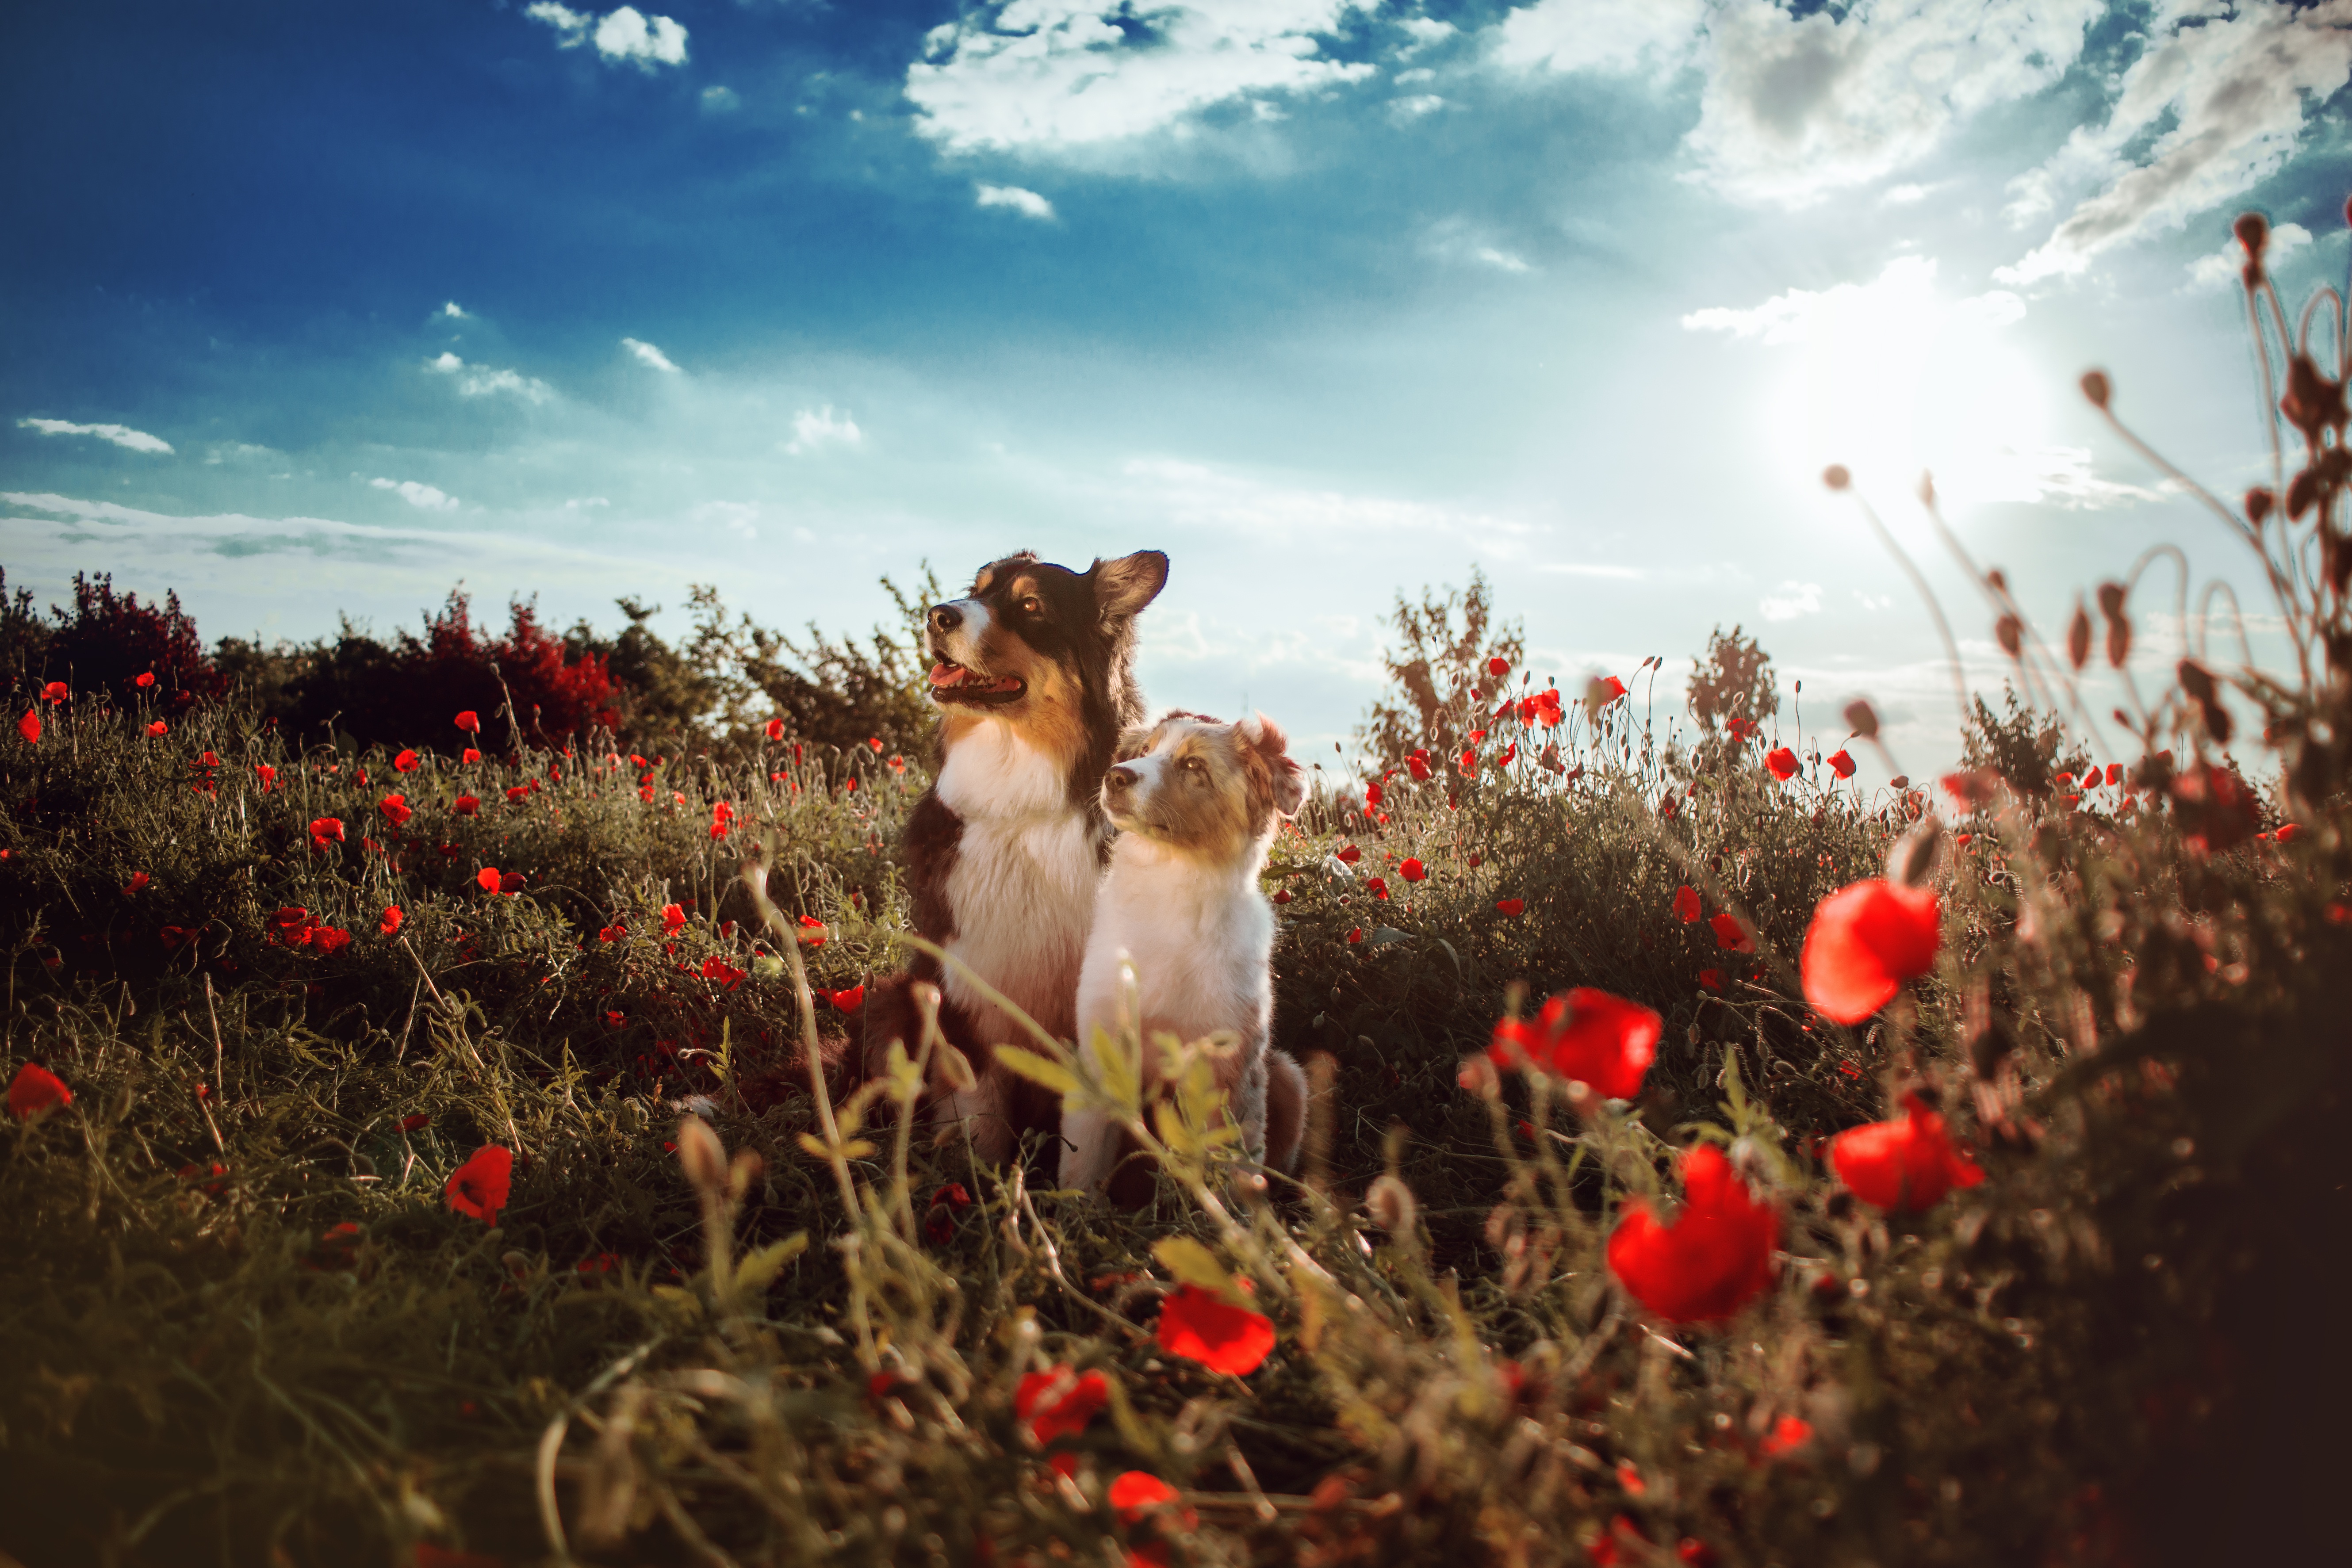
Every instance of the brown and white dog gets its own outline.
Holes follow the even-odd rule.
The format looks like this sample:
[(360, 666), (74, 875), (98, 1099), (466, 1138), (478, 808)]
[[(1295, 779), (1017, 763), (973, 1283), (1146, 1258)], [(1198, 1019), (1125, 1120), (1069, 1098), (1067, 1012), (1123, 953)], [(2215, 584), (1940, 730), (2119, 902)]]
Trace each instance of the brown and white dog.
[[(1306, 796), (1304, 775), (1286, 752), (1284, 734), (1261, 714), (1229, 725), (1199, 715), (1173, 712), (1125, 739), (1101, 786), (1105, 810), (1119, 831), (1097, 897), (1076, 995), (1077, 1039), (1086, 1042), (1098, 1027), (1118, 1040), (1123, 1026), (1139, 1028), (1147, 1087), (1158, 1078), (1160, 1054), (1151, 1041), (1164, 1032), (1189, 1042), (1223, 1031), (1236, 1039), (1239, 1047), (1219, 1060), (1217, 1076), (1249, 1157), (1286, 1171), (1296, 1160), (1304, 1128), (1307, 1083), (1296, 1061), (1269, 1045), (1275, 918), (1258, 883), (1279, 819), (1295, 814)], [(1106, 1113), (1086, 1110), (1065, 1114), (1060, 1185), (1093, 1193), (1106, 1188), (1124, 1151), (1124, 1134)], [(1139, 1018), (1122, 1019), (1122, 967), (1132, 964)]]
[[(1136, 617), (1163, 589), (1169, 566), (1163, 553), (1144, 550), (1076, 572), (1022, 551), (982, 567), (965, 597), (933, 606), (929, 613), (930, 694), (941, 711), (935, 782), (912, 810), (902, 842), (915, 929), (1060, 1040), (1075, 1036), (1077, 981), (1111, 833), (1098, 789), (1123, 730), (1142, 719), (1143, 701), (1132, 679)], [(866, 1071), (871, 1075), (894, 1039), (914, 1050), (920, 1026), (908, 987), (925, 980), (941, 988), (940, 1030), (976, 1068), (977, 1088), (934, 1092), (934, 1119), (964, 1122), (982, 1158), (1009, 1160), (1024, 1133), (1058, 1130), (1059, 1098), (996, 1065), (994, 1047), (1031, 1040), (959, 967), (919, 955), (904, 974), (870, 990), (860, 1018)]]

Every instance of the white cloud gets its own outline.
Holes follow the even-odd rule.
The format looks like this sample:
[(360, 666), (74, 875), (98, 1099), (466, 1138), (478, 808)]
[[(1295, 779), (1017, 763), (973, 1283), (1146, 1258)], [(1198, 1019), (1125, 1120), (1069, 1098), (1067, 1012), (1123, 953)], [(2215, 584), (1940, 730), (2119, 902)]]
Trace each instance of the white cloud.
[(795, 414), (793, 422), (794, 437), (782, 449), (789, 455), (799, 455), (815, 452), (828, 446), (857, 447), (863, 444), (863, 434), (853, 419), (845, 413), (837, 416), (829, 403), (820, 411), (802, 410)]
[(241, 463), (284, 459), (285, 454), (261, 444), (230, 442), (215, 444), (205, 460), (206, 465), (220, 465), (230, 462)]
[(976, 185), (977, 205), (983, 208), (1003, 206), (1010, 208), (1032, 218), (1045, 221), (1054, 220), (1055, 214), (1050, 201), (1037, 193), (1020, 187), (980, 183)]
[(1457, 30), (1453, 24), (1438, 19), (1420, 16), (1401, 19), (1399, 25), (1412, 40), (1400, 51), (1401, 57), (1407, 57), (1443, 42), (1454, 36)]
[(758, 538), (756, 524), (761, 514), (761, 508), (754, 504), (716, 501), (698, 504), (688, 514), (689, 519), (697, 523), (722, 525), (745, 541)]
[(2105, 11), (2105, 0), (1861, 0), (1841, 16), (1822, 8), (1799, 17), (1767, 0), (1727, 0), (1709, 16), (1702, 62), (1706, 73), (1699, 122), (1685, 140), (1705, 181), (1737, 200), (1799, 207), (1911, 165), (1938, 146), (1956, 124), (1984, 108), (2032, 96), (2057, 82), (2081, 55), (2086, 27)]
[(1408, 96), (1391, 99), (1388, 107), (1391, 117), (1403, 122), (1418, 120), (1446, 107), (1447, 99), (1442, 96), (1433, 93)]
[(573, 11), (557, 0), (537, 0), (526, 8), (525, 16), (557, 29), (560, 47), (571, 48), (593, 42), (600, 56), (609, 60), (630, 62), (649, 72), (660, 65), (682, 65), (688, 57), (686, 27), (667, 16), (648, 16), (629, 5), (624, 5), (598, 19), (588, 14)]
[(372, 487), (396, 493), (412, 507), (426, 510), (446, 511), (457, 509), (459, 504), (457, 500), (436, 487), (414, 481), (396, 481), (383, 477), (375, 477), (368, 481)]
[(2013, 284), (2082, 274), (2099, 253), (2156, 229), (2180, 227), (2187, 218), (2238, 195), (2279, 169), (2295, 151), (2304, 127), (2306, 94), (2317, 106), (2352, 79), (2352, 0), (2332, 0), (2299, 12), (2273, 0), (2247, 0), (2230, 16), (2214, 15), (2217, 6), (2179, 4), (2158, 18), (2149, 47), (2124, 74), (2116, 101), (2104, 126), (2078, 128), (2057, 155), (2012, 183), (2011, 220), (2022, 222), (2055, 208), (2059, 188), (2085, 181), (2105, 187), (2075, 205), (2043, 244), (1996, 276)]
[(427, 371), (455, 377), (460, 395), (473, 397), (508, 392), (533, 403), (544, 402), (553, 396), (553, 389), (539, 379), (525, 377), (516, 371), (468, 365), (458, 355), (446, 350), (425, 363)]
[(1784, 622), (1820, 612), (1822, 607), (1821, 585), (1814, 583), (1799, 583), (1792, 580), (1782, 583), (1780, 591), (1766, 597), (1759, 602), (1760, 612), (1768, 622)]
[(18, 420), (19, 428), (29, 428), (45, 434), (93, 436), (131, 451), (154, 455), (171, 455), (174, 450), (168, 443), (153, 435), (117, 423), (79, 423), (51, 419), (28, 417)]
[(1641, 68), (1674, 69), (1689, 58), (1706, 13), (1703, 0), (1540, 0), (1511, 12), (1495, 31), (1491, 58), (1506, 67), (1570, 72), (1588, 70), (1628, 72)]
[(1354, 0), (1204, 0), (1139, 9), (1101, 0), (982, 0), (959, 20), (935, 27), (926, 37), (924, 58), (908, 66), (905, 92), (919, 110), (918, 128), (950, 152), (998, 148), (1049, 155), (1161, 130), (1204, 108), (1260, 94), (1297, 94), (1361, 80), (1376, 72), (1375, 65), (1319, 59), (1318, 36), (1333, 31)]
[(1931, 186), (1916, 183), (1906, 183), (1889, 187), (1880, 197), (1883, 204), (1892, 205), (1906, 205), (1920, 203), (1930, 193)]
[(439, 314), (447, 319), (471, 319), (468, 312), (453, 300), (446, 302)]
[(714, 85), (703, 89), (699, 99), (702, 109), (708, 113), (725, 113), (733, 111), (740, 106), (740, 98), (730, 89), (722, 85)]
[(608, 508), (611, 503), (608, 498), (602, 497), (592, 497), (567, 499), (563, 504), (566, 510), (580, 510), (591, 508)]
[(625, 336), (620, 341), (640, 362), (654, 370), (671, 374), (680, 373), (678, 366), (668, 359), (656, 345)]
[[(2233, 239), (2219, 252), (2200, 257), (2187, 266), (2189, 277), (2188, 288), (2193, 291), (2241, 286), (2246, 256), (2242, 246)], [(2284, 223), (2272, 227), (2265, 253), (2267, 264), (2273, 265), (2312, 242), (2311, 233), (2297, 224)]]
[(1491, 246), (1483, 246), (1475, 248), (1472, 253), (1474, 259), (1504, 271), (1516, 274), (1525, 274), (1531, 270), (1529, 264), (1515, 254)]
[(1179, 527), (1215, 527), (1261, 543), (1303, 534), (1324, 539), (1347, 539), (1371, 533), (1442, 535), (1473, 538), (1484, 549), (1517, 544), (1531, 532), (1526, 524), (1486, 515), (1458, 512), (1419, 501), (1307, 488), (1178, 459), (1137, 457), (1122, 465), (1122, 475), (1138, 488), (1120, 509), (1132, 513), (1155, 512)]

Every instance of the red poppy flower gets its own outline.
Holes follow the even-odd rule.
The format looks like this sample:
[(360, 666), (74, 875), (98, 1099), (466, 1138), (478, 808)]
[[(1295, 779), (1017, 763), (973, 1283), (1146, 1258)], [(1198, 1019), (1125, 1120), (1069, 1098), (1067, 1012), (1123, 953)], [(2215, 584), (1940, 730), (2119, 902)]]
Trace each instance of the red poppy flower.
[(1374, 876), (1367, 879), (1365, 885), (1368, 892), (1375, 898), (1384, 900), (1389, 897), (1389, 891), (1384, 877)]
[(37, 745), (41, 737), (43, 727), (37, 709), (29, 708), (17, 722), (17, 730), (27, 745)]
[(2120, 784), (2124, 776), (2124, 769), (2121, 764), (2111, 763), (2107, 765), (2105, 773), (2105, 783), (2111, 788)]
[(73, 1098), (71, 1092), (62, 1080), (38, 1064), (26, 1062), (15, 1076), (7, 1092), (7, 1107), (11, 1114), (24, 1121), (40, 1112), (70, 1104)]
[(1793, 1415), (1782, 1415), (1774, 1424), (1769, 1434), (1759, 1442), (1759, 1452), (1761, 1457), (1769, 1459), (1778, 1458), (1800, 1449), (1811, 1442), (1814, 1431), (1808, 1422)]
[(482, 754), (477, 749), (468, 747), (461, 752), (461, 762), (467, 764), (479, 763)]
[(1606, 1098), (1630, 1099), (1638, 1092), (1663, 1030), (1663, 1019), (1651, 1009), (1597, 988), (1581, 987), (1548, 999), (1536, 1019), (1506, 1019), (1496, 1024), (1488, 1052), (1496, 1068), (1542, 1069), (1566, 1079), (1584, 1082)]
[(165, 721), (158, 719), (152, 722), (146, 727), (146, 734), (152, 737), (160, 737), (167, 734), (169, 727)]
[(2200, 854), (2221, 853), (2250, 839), (2259, 827), (2260, 805), (2231, 770), (2201, 762), (2174, 776), (2169, 786), (2174, 815), (2190, 849)]
[(1507, 768), (1516, 758), (1516, 742), (1512, 742), (1496, 760), (1496, 766), (1499, 768)]
[(796, 940), (814, 948), (822, 948), (827, 938), (827, 929), (824, 924), (813, 916), (804, 915), (797, 918), (800, 930)]
[(41, 694), (44, 699), (54, 705), (61, 704), (68, 699), (69, 692), (67, 683), (60, 681), (53, 681), (46, 684)]
[(1427, 873), (1423, 862), (1416, 858), (1407, 858), (1398, 866), (1399, 873), (1407, 883), (1418, 883), (1425, 879)]
[(387, 794), (379, 801), (379, 810), (395, 827), (404, 823), (413, 814), (413, 810), (406, 802), (403, 794)]
[(1427, 781), (1432, 776), (1432, 771), (1425, 756), (1416, 755), (1406, 759), (1406, 765), (1412, 778), (1416, 781)]
[(1699, 983), (1707, 989), (1720, 992), (1723, 988), (1724, 976), (1721, 970), (1714, 968), (1705, 968), (1700, 971), (1698, 977)]
[(174, 925), (167, 925), (160, 928), (158, 935), (159, 939), (167, 950), (174, 949), (188, 940), (191, 934), (186, 928)]
[(504, 792), (510, 804), (520, 803), (535, 791), (537, 784), (536, 780), (530, 783), (508, 788)]
[(1685, 1196), (1681, 1212), (1671, 1224), (1660, 1224), (1645, 1199), (1634, 1199), (1606, 1243), (1610, 1270), (1643, 1307), (1669, 1322), (1680, 1323), (1727, 1320), (1769, 1285), (1780, 1228), (1777, 1208), (1757, 1200), (1720, 1150), (1705, 1143), (1687, 1151), (1679, 1161)]
[(398, 905), (386, 907), (380, 921), (379, 929), (381, 934), (388, 936), (395, 935), (401, 928), (404, 920), (404, 912)]
[(1589, 689), (1589, 697), (1596, 706), (1605, 706), (1625, 696), (1629, 691), (1625, 683), (1612, 675), (1593, 678)]
[(479, 734), (480, 725), (476, 710), (464, 710), (456, 715), (455, 725), (463, 731), (474, 734)]
[(600, 1275), (613, 1272), (620, 1267), (621, 1261), (619, 1255), (611, 1251), (603, 1251), (583, 1260), (575, 1265), (575, 1272), (584, 1275)]
[(1902, 887), (1873, 878), (1843, 888), (1820, 903), (1807, 933), (1801, 960), (1801, 978), (1808, 1003), (1834, 1022), (1851, 1025), (1867, 1019), (1896, 994), (1905, 981), (1932, 967), (1939, 943), (1939, 903), (1932, 889)]
[(1767, 766), (1776, 778), (1784, 782), (1795, 776), (1799, 769), (1798, 758), (1791, 748), (1784, 746), (1768, 752), (1765, 760)]
[(148, 885), (150, 880), (149, 873), (142, 871), (135, 873), (121, 890), (126, 896), (134, 894)]
[(256, 764), (255, 771), (259, 780), (262, 793), (268, 793), (273, 788), (277, 776), (277, 771), (274, 767), (267, 764)]
[(687, 917), (680, 905), (675, 903), (664, 905), (661, 912), (664, 926), (665, 938), (673, 937), (687, 923)]
[(485, 866), (478, 872), (475, 881), (483, 891), (495, 894), (501, 890), (500, 875), (496, 867)]
[(457, 814), (469, 816), (478, 814), (480, 803), (478, 798), (469, 795), (461, 795), (454, 800), (451, 804), (451, 810)]
[(711, 955), (704, 960), (699, 972), (702, 978), (719, 984), (723, 988), (731, 990), (746, 977), (746, 971), (733, 967), (719, 955)]
[(1108, 1488), (1108, 1500), (1124, 1521), (1131, 1525), (1139, 1521), (1151, 1509), (1178, 1501), (1181, 1494), (1165, 1481), (1146, 1472), (1130, 1470), (1118, 1476)]
[(321, 846), (330, 840), (339, 842), (345, 841), (345, 827), (341, 820), (328, 817), (312, 820), (309, 827), (310, 837)]
[(1832, 754), (1826, 760), (1833, 774), (1841, 779), (1850, 779), (1856, 772), (1856, 764), (1848, 751), (1843, 748)]
[(1885, 1211), (1919, 1211), (1934, 1207), (1953, 1187), (1973, 1187), (1984, 1179), (1984, 1172), (1958, 1150), (1949, 1136), (1943, 1115), (1932, 1110), (1916, 1093), (1905, 1096), (1905, 1113), (1901, 1118), (1865, 1124), (1837, 1134), (1830, 1143), (1830, 1160), (1838, 1176), (1863, 1200)]
[(2300, 825), (2295, 823), (2287, 823), (2282, 825), (2275, 832), (2275, 841), (2283, 845), (2292, 842), (2302, 831)]
[(1364, 939), (1364, 933), (1361, 927), (1350, 928), (1345, 940), (1350, 945), (1360, 944)]
[(156, 677), (152, 672), (143, 672), (134, 678), (134, 685), (142, 689), (150, 687), (154, 684)]
[(404, 748), (396, 754), (393, 761), (395, 770), (402, 773), (415, 770), (419, 765), (417, 754), (412, 749)]
[(1262, 1364), (1276, 1342), (1273, 1321), (1258, 1312), (1227, 1303), (1212, 1293), (1183, 1284), (1164, 1301), (1158, 1325), (1158, 1343), (1164, 1352), (1196, 1361), (1214, 1371), (1246, 1376)]
[(501, 872), (499, 877), (498, 892), (508, 896), (518, 895), (523, 889), (527, 881), (526, 874), (513, 872)]
[(1487, 662), (1487, 669), (1491, 677), (1499, 678), (1507, 674), (1511, 667), (1510, 661), (1501, 656), (1493, 656)]
[(861, 1007), (864, 999), (865, 988), (862, 983), (856, 987), (826, 993), (829, 1001), (837, 1010), (846, 1013), (855, 1012)]
[(1740, 919), (1728, 912), (1722, 912), (1708, 922), (1720, 947), (1741, 953), (1752, 953), (1757, 950), (1753, 935)]
[(776, 740), (782, 737), (784, 728), (783, 721), (780, 718), (772, 718), (765, 724), (765, 734), (770, 740)]
[(400, 1119), (395, 1125), (397, 1131), (403, 1134), (414, 1132), (427, 1125), (430, 1120), (428, 1115), (422, 1113), (415, 1113)]
[(450, 1208), (488, 1223), (495, 1223), (497, 1213), (506, 1206), (509, 1197), (513, 1154), (499, 1145), (487, 1145), (479, 1149), (452, 1174), (444, 1188)]
[(1525, 905), (1523, 899), (1513, 897), (1497, 900), (1494, 907), (1501, 914), (1507, 916), (1517, 916), (1523, 913)]
[(1702, 913), (1701, 900), (1696, 890), (1686, 884), (1679, 887), (1674, 896), (1673, 908), (1679, 919), (1685, 924), (1696, 923)]
[(1353, 844), (1348, 844), (1336, 852), (1336, 858), (1344, 863), (1352, 864), (1356, 863), (1361, 859), (1361, 850)]
[(331, 956), (339, 952), (351, 942), (351, 933), (347, 930), (320, 925), (312, 928), (309, 935), (310, 942), (321, 955)]
[(1109, 1403), (1108, 1382), (1101, 1371), (1092, 1371), (1080, 1375), (1066, 1365), (1056, 1365), (1045, 1371), (1024, 1375), (1015, 1391), (1014, 1412), (1041, 1448), (1061, 1437), (1081, 1432)]

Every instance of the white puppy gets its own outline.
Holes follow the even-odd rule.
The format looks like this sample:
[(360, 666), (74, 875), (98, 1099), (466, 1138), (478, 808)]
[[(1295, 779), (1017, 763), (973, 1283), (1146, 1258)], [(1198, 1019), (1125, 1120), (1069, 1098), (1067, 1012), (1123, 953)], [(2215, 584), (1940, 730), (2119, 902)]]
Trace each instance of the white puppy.
[[(1119, 831), (1099, 888), (1076, 998), (1078, 1040), (1087, 1042), (1097, 1028), (1118, 1039), (1122, 961), (1131, 961), (1138, 981), (1144, 1073), (1148, 1092), (1159, 1074), (1154, 1037), (1166, 1032), (1188, 1042), (1223, 1030), (1237, 1038), (1240, 1048), (1220, 1064), (1219, 1079), (1250, 1157), (1286, 1171), (1296, 1160), (1304, 1130), (1306, 1083), (1297, 1063), (1269, 1046), (1274, 911), (1257, 885), (1279, 818), (1295, 814), (1305, 798), (1305, 779), (1278, 728), (1262, 715), (1233, 724), (1172, 711), (1150, 729), (1128, 732), (1101, 789), (1105, 810)], [(1100, 1190), (1128, 1150), (1122, 1130), (1101, 1112), (1073, 1112), (1064, 1116), (1060, 1184), (1066, 1188)]]

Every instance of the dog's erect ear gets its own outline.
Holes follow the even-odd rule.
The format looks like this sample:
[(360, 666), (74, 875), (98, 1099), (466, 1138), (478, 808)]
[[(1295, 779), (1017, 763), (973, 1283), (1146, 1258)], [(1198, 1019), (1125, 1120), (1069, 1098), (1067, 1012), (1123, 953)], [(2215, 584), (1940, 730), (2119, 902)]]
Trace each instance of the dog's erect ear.
[(1294, 816), (1303, 804), (1307, 792), (1306, 773), (1286, 753), (1286, 737), (1282, 730), (1261, 712), (1239, 721), (1235, 727), (1237, 737), (1262, 758), (1268, 771), (1274, 807), (1277, 813), (1285, 818)]
[(1153, 601), (1165, 585), (1169, 568), (1168, 559), (1162, 552), (1145, 550), (1108, 561), (1097, 559), (1087, 573), (1100, 612), (1105, 620), (1134, 616)]

